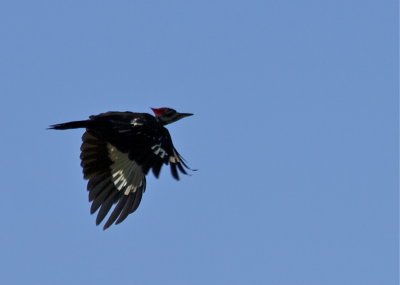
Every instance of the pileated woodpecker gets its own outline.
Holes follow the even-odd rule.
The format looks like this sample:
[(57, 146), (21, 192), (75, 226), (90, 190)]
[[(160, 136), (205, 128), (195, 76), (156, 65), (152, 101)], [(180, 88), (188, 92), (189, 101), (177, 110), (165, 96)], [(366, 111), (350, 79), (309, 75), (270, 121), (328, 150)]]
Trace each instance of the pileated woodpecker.
[(80, 157), (84, 178), (88, 180), (87, 189), (89, 193), (89, 200), (92, 204), (90, 211), (92, 215), (100, 208), (96, 220), (96, 225), (100, 224), (108, 213), (113, 205), (116, 204), (103, 228), (105, 230), (114, 223), (119, 224), (130, 214), (134, 212), (138, 207), (146, 187), (146, 176), (151, 168), (157, 179), (163, 164), (170, 165), (172, 176), (179, 181), (178, 169), (182, 174), (187, 174), (185, 169), (190, 169), (173, 145), (169, 132), (164, 126), (185, 117), (193, 115), (189, 113), (180, 113), (170, 108), (152, 108), (155, 116), (145, 113), (121, 112), (108, 112), (90, 116), (90, 120), (76, 121), (52, 125), (48, 128), (59, 130), (82, 128), (87, 129), (82, 137), (81, 153)]

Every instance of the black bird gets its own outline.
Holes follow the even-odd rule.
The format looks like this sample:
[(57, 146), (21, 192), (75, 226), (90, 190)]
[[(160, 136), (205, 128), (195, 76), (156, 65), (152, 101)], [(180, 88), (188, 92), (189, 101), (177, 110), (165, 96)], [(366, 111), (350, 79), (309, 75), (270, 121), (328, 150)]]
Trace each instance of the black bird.
[(164, 126), (183, 118), (193, 115), (189, 113), (180, 113), (170, 108), (152, 108), (155, 116), (145, 113), (121, 112), (108, 112), (90, 116), (90, 120), (74, 121), (60, 124), (50, 125), (50, 129), (62, 130), (80, 128), (85, 128), (86, 130), (82, 137), (81, 153), (80, 157), (84, 178), (88, 180), (87, 189), (89, 193), (89, 200), (92, 204), (90, 210), (91, 214), (99, 210), (96, 220), (96, 225), (100, 224), (109, 212), (112, 206), (116, 204), (103, 228), (106, 229), (114, 223), (119, 224), (130, 214), (134, 212), (138, 207), (146, 187), (146, 176), (151, 168), (155, 176), (158, 177), (163, 164), (170, 165), (171, 173), (175, 179), (179, 180), (178, 169), (182, 174), (187, 174), (185, 168), (191, 170), (175, 148), (168, 130)]

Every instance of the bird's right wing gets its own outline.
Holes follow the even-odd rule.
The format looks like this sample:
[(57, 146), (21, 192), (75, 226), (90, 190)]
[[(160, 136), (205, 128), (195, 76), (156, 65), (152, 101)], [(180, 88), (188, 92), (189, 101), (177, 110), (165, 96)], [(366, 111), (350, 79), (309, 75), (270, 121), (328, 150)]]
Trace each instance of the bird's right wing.
[(118, 134), (111, 143), (121, 151), (129, 154), (129, 158), (141, 166), (144, 173), (147, 174), (151, 168), (155, 176), (158, 177), (163, 164), (170, 165), (172, 176), (179, 181), (178, 169), (183, 174), (187, 174), (185, 168), (190, 170), (190, 169), (182, 157), (173, 145), (171, 137), (167, 129), (157, 123), (154, 119), (154, 117), (149, 118), (145, 117), (139, 117), (132, 120), (129, 124), (125, 123), (113, 124), (113, 128)]

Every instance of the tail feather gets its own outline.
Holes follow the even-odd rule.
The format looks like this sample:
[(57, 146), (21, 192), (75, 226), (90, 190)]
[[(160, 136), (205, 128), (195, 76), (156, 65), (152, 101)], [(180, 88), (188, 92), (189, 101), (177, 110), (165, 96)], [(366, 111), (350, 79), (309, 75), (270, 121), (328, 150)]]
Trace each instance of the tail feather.
[(81, 121), (75, 121), (64, 123), (51, 125), (48, 129), (64, 130), (68, 129), (83, 128), (89, 128), (92, 124), (93, 122), (90, 120), (85, 120)]

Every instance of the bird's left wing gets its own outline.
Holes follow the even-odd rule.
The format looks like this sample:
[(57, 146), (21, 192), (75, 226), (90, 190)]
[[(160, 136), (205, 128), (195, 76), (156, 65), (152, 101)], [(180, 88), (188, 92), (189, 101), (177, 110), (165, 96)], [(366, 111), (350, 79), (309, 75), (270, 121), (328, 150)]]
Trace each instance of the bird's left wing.
[(117, 224), (123, 221), (127, 216), (135, 211), (138, 207), (146, 187), (146, 178), (140, 166), (135, 162), (130, 160), (127, 154), (120, 151), (113, 145), (99, 136), (94, 130), (87, 129), (82, 138), (81, 155), (81, 165), (83, 169), (84, 178), (89, 180), (87, 186), (89, 193), (89, 199), (92, 203), (90, 211), (92, 214), (99, 210), (96, 220), (97, 225), (101, 223), (108, 213), (113, 205), (117, 204), (105, 224), (104, 229), (109, 228), (114, 222)]

